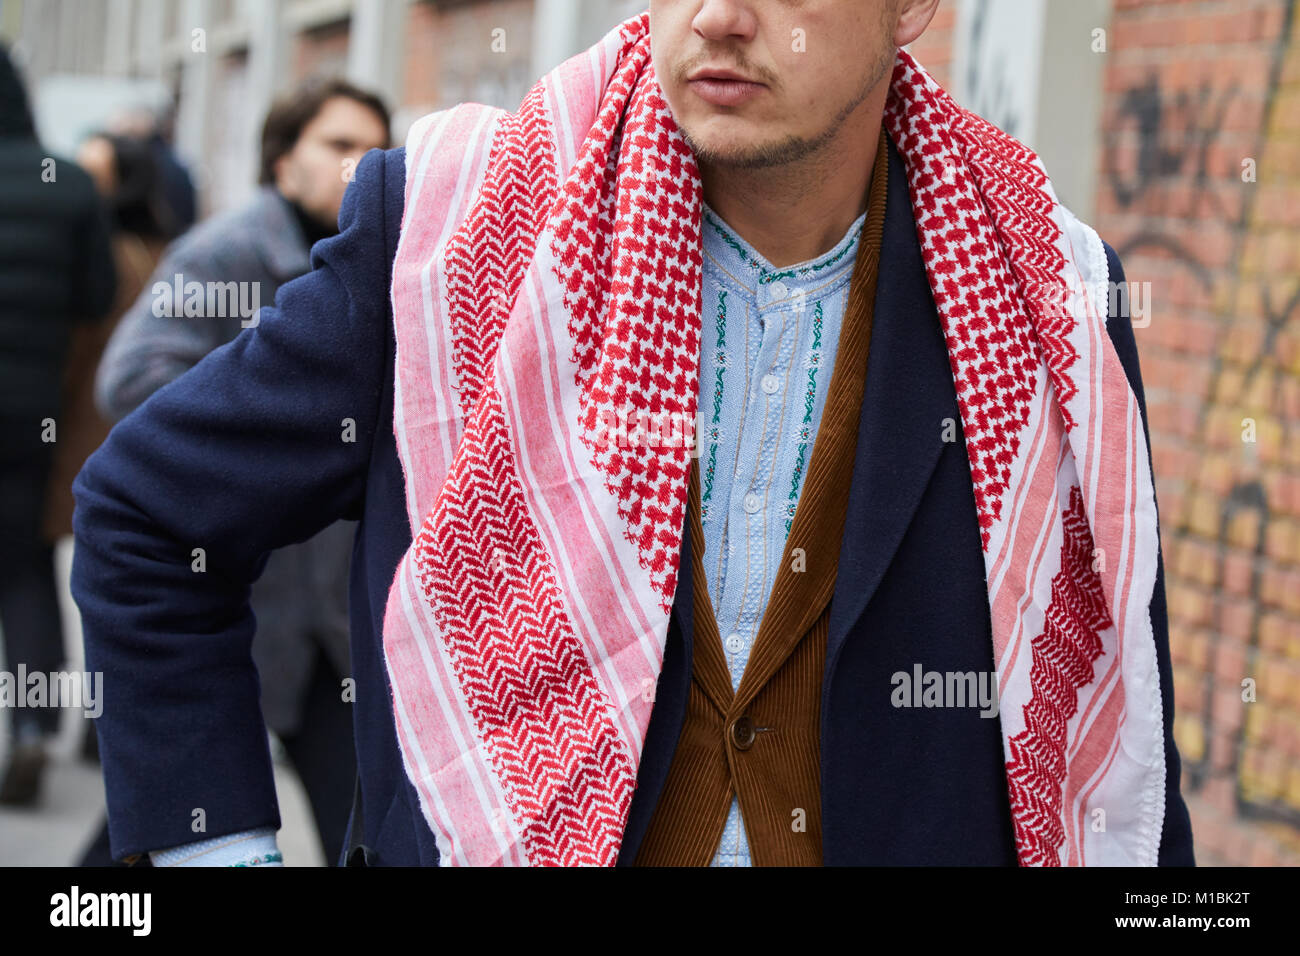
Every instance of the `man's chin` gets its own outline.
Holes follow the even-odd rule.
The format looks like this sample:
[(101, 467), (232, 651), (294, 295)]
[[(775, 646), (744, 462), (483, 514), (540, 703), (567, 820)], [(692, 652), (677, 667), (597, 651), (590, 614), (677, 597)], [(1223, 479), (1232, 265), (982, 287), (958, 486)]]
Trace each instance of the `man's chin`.
[(763, 134), (751, 124), (740, 122), (732, 116), (721, 121), (715, 116), (681, 127), (685, 140), (697, 157), (703, 157), (714, 163), (727, 163), (743, 157), (762, 144)]
[(788, 164), (806, 154), (805, 141), (793, 136), (775, 140), (770, 133), (747, 136), (734, 134), (720, 135), (703, 135), (698, 138), (693, 137), (684, 131), (684, 137), (699, 163), (715, 168), (746, 169), (760, 169)]

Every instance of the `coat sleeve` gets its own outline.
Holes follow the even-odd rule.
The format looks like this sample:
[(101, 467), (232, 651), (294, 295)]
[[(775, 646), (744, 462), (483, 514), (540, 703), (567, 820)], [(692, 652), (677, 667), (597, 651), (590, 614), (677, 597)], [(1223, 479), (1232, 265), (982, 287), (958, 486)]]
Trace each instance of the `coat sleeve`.
[(280, 824), (256, 670), (249, 651), (255, 627), (248, 595), (271, 550), (307, 539), (340, 517), (359, 519), (379, 406), (385, 355), (389, 260), (386, 244), (384, 153), (375, 149), (364, 157), (344, 197), (339, 234), (314, 246), (311, 272), (284, 285), (257, 324), (202, 359), (191, 371), (164, 386), (118, 424), (76, 477), (72, 592), (82, 614), (88, 671), (100, 674), (102, 711), (97, 720), (114, 860), (209, 837)]
[[(1173, 734), (1174, 702), (1162, 545), (1158, 555), (1157, 573), (1150, 610), (1157, 655), (1165, 732), (1166, 788), (1165, 812), (1158, 861), (1159, 866), (1195, 866), (1190, 818), (1180, 789), (1181, 765)], [(1112, 296), (1112, 306), (1107, 323), (1107, 330), (1138, 401), (1150, 463), (1151, 459), (1149, 428), (1135, 336), (1130, 318), (1128, 296)], [(1121, 284), (1127, 281), (1119, 257), (1109, 245), (1105, 244), (1110, 282)], [(1157, 501), (1157, 524), (1159, 528), (1159, 510)]]

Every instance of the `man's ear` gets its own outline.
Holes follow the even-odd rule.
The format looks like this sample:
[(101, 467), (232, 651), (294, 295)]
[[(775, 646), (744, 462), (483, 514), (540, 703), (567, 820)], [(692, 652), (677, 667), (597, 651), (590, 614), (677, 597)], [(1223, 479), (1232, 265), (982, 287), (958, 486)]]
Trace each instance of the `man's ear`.
[(894, 43), (897, 47), (904, 47), (917, 39), (928, 26), (937, 10), (940, 0), (900, 0), (898, 17), (895, 30)]

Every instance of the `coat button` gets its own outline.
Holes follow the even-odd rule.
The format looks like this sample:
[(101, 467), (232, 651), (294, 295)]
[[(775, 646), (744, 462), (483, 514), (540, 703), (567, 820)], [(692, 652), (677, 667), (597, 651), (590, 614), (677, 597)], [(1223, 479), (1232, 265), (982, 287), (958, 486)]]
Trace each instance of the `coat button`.
[(740, 750), (747, 750), (752, 746), (756, 735), (752, 719), (747, 716), (742, 716), (733, 722), (731, 728), (732, 741), (735, 747)]

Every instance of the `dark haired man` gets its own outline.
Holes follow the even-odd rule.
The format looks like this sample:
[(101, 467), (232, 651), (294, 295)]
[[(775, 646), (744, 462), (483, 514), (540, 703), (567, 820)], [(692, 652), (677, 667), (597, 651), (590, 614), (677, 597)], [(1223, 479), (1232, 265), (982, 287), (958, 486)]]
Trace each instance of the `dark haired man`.
[(248, 282), (252, 287), (242, 301), (249, 304), (255, 289), (259, 303), (270, 304), (279, 285), (309, 269), (308, 253), (314, 242), (336, 233), (339, 208), (353, 169), (366, 150), (388, 145), (390, 113), (376, 97), (341, 80), (313, 81), (273, 105), (263, 125), (260, 189), (250, 203), (202, 223), (172, 246), (156, 271), (155, 280), (171, 285), (180, 274), (182, 295), (173, 296), (170, 309), (158, 309), (158, 295), (152, 282), (120, 327), (110, 344), (97, 379), (97, 398), (105, 413), (118, 420), (159, 388), (254, 321), (252, 315), (208, 315), (209, 322), (176, 321), (184, 316), (154, 314), (184, 309), (184, 291), (191, 282)]
[(281, 196), (290, 202), (301, 219), (307, 216), (318, 229), (303, 228), (329, 235), (336, 233), (338, 214), (351, 171), (367, 149), (388, 144), (390, 120), (388, 110), (378, 97), (339, 79), (310, 81), (297, 92), (277, 102), (270, 111), (262, 129), (260, 183), (274, 186)]
[[(340, 79), (315, 80), (273, 105), (262, 129), (261, 188), (249, 204), (199, 224), (172, 246), (108, 343), (96, 380), (96, 402), (110, 420), (122, 419), (159, 389), (257, 321), (257, 305), (272, 301), (280, 285), (309, 270), (309, 251), (316, 241), (335, 234), (341, 200), (356, 163), (368, 150), (388, 146), (390, 115), (380, 99)], [(332, 861), (340, 854), (352, 788), (353, 747), (349, 708), (341, 681), (349, 674), (346, 578), (355, 524), (347, 521), (334, 524), (309, 540), (274, 552), (251, 594), (259, 628), (251, 649), (261, 682), (261, 706), (266, 725), (279, 736), (308, 793), (326, 858)], [(255, 839), (231, 845), (201, 838), (175, 853), (156, 853), (157, 863), (273, 862), (275, 854), (257, 852), (263, 841)]]

